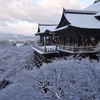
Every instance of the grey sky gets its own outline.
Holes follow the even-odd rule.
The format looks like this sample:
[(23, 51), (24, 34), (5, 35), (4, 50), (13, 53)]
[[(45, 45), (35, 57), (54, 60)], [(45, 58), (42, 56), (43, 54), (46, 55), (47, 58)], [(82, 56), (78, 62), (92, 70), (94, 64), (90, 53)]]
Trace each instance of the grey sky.
[(81, 9), (85, 7), (82, 3), (79, 2), (79, 0), (0, 0), (0, 33), (9, 33), (22, 34), (31, 35), (35, 33), (37, 29), (37, 23), (59, 23), (59, 19), (60, 20), (63, 7), (69, 9)]

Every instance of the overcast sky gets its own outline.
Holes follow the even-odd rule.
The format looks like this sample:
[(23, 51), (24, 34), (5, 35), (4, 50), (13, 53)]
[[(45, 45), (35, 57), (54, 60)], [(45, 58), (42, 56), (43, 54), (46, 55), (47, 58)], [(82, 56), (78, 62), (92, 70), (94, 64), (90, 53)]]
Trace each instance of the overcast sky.
[(0, 33), (11, 33), (20, 34), (31, 35), (35, 33), (37, 29), (37, 23), (51, 23), (58, 24), (61, 17), (62, 12), (63, 8), (72, 9), (82, 9), (92, 4), (95, 0), (0, 0)]

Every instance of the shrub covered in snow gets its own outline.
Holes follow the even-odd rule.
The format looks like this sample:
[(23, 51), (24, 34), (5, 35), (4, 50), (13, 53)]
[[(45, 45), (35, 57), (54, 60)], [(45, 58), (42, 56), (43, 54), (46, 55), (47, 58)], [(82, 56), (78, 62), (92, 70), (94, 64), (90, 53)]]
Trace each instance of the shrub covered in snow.
[(43, 64), (40, 69), (39, 69), (34, 66), (33, 56), (33, 52), (31, 48), (31, 45), (25, 45), (27, 46), (15, 47), (14, 46), (8, 47), (2, 47), (0, 50), (0, 80), (1, 82), (4, 78), (10, 82), (12, 82), (12, 83), (1, 90), (0, 91), (0, 100), (100, 100), (100, 62), (95, 60), (93, 60), (87, 59), (89, 58), (78, 60), (80, 59), (74, 59), (73, 57), (69, 57), (67, 60), (63, 60), (63, 59), (54, 61), (51, 63), (47, 64)]
[(97, 99), (99, 100), (100, 84), (100, 66), (100, 62), (94, 61), (89, 60), (88, 58), (86, 59), (78, 60), (78, 59), (76, 60), (72, 58), (73, 59), (63, 60), (55, 61), (51, 64), (46, 65), (42, 66), (42, 67), (39, 71), (37, 75), (33, 75), (35, 76), (36, 84), (36, 88), (37, 86), (39, 90), (42, 91), (43, 95), (48, 97), (52, 99), (50, 100), (93, 100)]

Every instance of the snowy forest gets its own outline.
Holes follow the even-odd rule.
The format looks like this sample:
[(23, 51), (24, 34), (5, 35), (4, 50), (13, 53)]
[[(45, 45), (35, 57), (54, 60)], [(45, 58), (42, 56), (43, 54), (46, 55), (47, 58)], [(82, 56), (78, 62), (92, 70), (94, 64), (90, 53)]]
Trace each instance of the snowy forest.
[(87, 58), (82, 58), (78, 57), (74, 58), (71, 56), (67, 57), (67, 60), (61, 59), (56, 59), (51, 62), (53, 63), (47, 63), (49, 64), (44, 63), (40, 68), (37, 68), (34, 64), (34, 53), (31, 47), (32, 47), (33, 43), (29, 43), (22, 46), (8, 45), (0, 45), (0, 100), (100, 100), (100, 61), (95, 60)]

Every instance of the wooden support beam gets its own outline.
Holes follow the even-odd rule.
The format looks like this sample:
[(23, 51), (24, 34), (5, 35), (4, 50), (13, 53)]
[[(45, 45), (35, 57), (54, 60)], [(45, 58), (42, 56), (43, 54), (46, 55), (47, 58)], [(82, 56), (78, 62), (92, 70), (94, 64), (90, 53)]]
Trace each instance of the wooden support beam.
[(44, 36), (44, 45), (45, 53), (47, 51), (46, 46), (46, 36)]
[(99, 40), (98, 41), (98, 36), (95, 36), (95, 43), (98, 44)]

